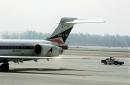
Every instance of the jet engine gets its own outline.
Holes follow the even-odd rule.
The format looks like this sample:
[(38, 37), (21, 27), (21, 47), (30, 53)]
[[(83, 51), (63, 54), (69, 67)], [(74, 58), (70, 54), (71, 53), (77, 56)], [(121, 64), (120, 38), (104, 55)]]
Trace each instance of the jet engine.
[(48, 44), (38, 44), (34, 46), (34, 52), (36, 56), (40, 56), (49, 57), (59, 56), (61, 53), (62, 55), (63, 49), (57, 46)]

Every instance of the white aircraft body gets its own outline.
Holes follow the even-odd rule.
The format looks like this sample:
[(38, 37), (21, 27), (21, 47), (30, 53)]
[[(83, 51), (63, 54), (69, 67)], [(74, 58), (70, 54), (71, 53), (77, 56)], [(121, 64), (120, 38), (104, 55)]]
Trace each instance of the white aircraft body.
[(17, 63), (25, 61), (33, 60), (36, 61), (38, 59), (46, 59), (59, 58), (54, 56), (60, 56), (58, 55), (62, 54), (63, 50), (68, 48), (68, 47), (65, 43), (65, 42), (71, 31), (74, 25), (74, 24), (81, 23), (101, 23), (105, 21), (78, 21), (78, 19), (76, 18), (71, 18), (65, 17), (63, 18), (62, 18), (58, 26), (55, 31), (54, 31), (50, 37), (45, 40), (28, 40), (12, 39), (1, 39), (0, 42), (0, 64), (1, 62), (0, 69), (2, 71), (9, 71), (9, 63), (7, 63), (11, 61)]

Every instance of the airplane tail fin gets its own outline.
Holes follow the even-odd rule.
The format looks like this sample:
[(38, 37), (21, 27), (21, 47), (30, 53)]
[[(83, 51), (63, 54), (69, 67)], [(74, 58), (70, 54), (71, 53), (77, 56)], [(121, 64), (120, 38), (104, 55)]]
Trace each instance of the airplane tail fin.
[(66, 40), (68, 37), (74, 25), (74, 23), (68, 23), (66, 22), (71, 22), (77, 19), (78, 18), (71, 18), (65, 17), (63, 18), (62, 18), (58, 26), (52, 34), (48, 39), (48, 40), (59, 43), (63, 44), (67, 41)]
[(84, 23), (101, 23), (105, 21), (101, 21), (97, 20), (99, 21), (92, 20), (90, 21), (82, 20), (75, 18), (63, 17), (60, 22), (58, 26), (52, 34), (47, 40), (51, 41), (58, 44), (62, 44), (63, 45), (66, 41), (74, 25), (74, 24), (78, 24), (79, 22), (79, 24)]

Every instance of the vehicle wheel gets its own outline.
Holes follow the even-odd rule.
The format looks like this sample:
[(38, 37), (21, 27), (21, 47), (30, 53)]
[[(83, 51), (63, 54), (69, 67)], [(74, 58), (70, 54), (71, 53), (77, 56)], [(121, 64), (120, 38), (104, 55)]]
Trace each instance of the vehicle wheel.
[(0, 69), (1, 71), (5, 72), (9, 71), (9, 64), (1, 64)]
[(121, 62), (120, 65), (122, 65)]

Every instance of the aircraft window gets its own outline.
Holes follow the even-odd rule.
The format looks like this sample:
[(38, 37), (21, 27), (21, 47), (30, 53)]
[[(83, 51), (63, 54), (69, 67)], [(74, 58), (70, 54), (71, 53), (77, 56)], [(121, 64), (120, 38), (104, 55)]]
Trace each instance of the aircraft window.
[(33, 49), (35, 47), (33, 46), (0, 46), (0, 49)]

